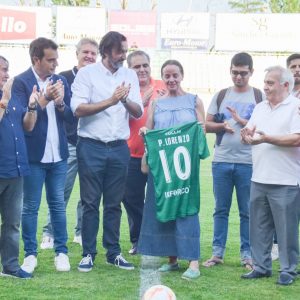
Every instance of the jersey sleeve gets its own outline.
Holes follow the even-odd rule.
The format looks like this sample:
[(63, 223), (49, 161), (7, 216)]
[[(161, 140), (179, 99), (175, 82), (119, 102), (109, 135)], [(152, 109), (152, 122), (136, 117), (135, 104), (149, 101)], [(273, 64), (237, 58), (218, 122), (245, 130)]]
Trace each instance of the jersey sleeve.
[(208, 147), (206, 137), (204, 133), (201, 125), (199, 123), (199, 155), (200, 159), (204, 159), (208, 157), (209, 157), (210, 153)]

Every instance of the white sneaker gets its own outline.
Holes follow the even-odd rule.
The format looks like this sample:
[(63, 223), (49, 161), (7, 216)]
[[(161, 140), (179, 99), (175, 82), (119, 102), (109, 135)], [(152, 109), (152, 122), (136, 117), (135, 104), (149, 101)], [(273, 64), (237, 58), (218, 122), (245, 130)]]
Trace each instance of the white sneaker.
[(54, 239), (52, 237), (48, 236), (43, 236), (42, 241), (40, 245), (40, 248), (43, 249), (53, 249), (54, 247)]
[(70, 266), (69, 259), (67, 255), (63, 253), (59, 253), (55, 258), (54, 263), (57, 271), (65, 272), (70, 271), (71, 267)]
[(73, 241), (73, 243), (77, 243), (81, 245), (82, 247), (82, 236), (80, 235), (75, 235)]
[(278, 259), (279, 257), (278, 244), (273, 244), (271, 254), (272, 261), (274, 261)]
[(33, 255), (28, 255), (30, 256), (25, 257), (22, 265), (21, 268), (22, 269), (26, 272), (31, 274), (32, 272), (33, 274), (34, 270), (37, 266), (37, 257)]

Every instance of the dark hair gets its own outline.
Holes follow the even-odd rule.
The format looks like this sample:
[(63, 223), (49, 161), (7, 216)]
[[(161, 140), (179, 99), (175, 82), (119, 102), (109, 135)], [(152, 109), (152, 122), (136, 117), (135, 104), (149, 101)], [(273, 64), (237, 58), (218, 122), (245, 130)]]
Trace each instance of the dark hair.
[(253, 61), (251, 55), (245, 52), (241, 52), (234, 55), (231, 61), (231, 68), (234, 64), (234, 66), (248, 66), (251, 71), (253, 68)]
[(163, 74), (163, 70), (166, 66), (170, 65), (174, 65), (178, 67), (182, 76), (184, 76), (184, 72), (183, 67), (179, 61), (175, 60), (168, 60), (162, 65), (161, 70), (161, 77)]
[(131, 65), (131, 61), (133, 57), (140, 56), (145, 56), (150, 64), (150, 56), (145, 52), (141, 50), (137, 50), (132, 52), (127, 56), (127, 63), (130, 68)]
[(100, 56), (101, 54), (102, 58), (105, 58), (107, 54), (111, 54), (112, 50), (112, 49), (116, 49), (117, 51), (121, 51), (122, 49), (122, 42), (127, 41), (126, 37), (120, 33), (115, 31), (111, 31), (104, 35), (100, 42), (99, 48)]
[(0, 60), (4, 61), (5, 63), (9, 64), (8, 60), (4, 57), (0, 55)]
[(290, 66), (292, 60), (296, 59), (300, 59), (300, 53), (295, 53), (291, 55), (287, 58), (286, 63), (287, 67), (289, 67), (289, 64)]
[(42, 37), (41, 37), (34, 40), (30, 43), (29, 52), (32, 64), (34, 63), (34, 62), (33, 58), (36, 57), (41, 60), (44, 56), (45, 55), (44, 50), (49, 48), (55, 50), (57, 50), (58, 46), (55, 42), (49, 39)]

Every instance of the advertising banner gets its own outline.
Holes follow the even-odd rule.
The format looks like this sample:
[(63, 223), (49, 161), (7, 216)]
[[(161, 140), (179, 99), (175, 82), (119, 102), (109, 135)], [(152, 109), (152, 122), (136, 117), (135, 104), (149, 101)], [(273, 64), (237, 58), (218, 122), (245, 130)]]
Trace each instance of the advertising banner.
[(101, 8), (79, 7), (66, 7), (58, 6), (56, 12), (56, 43), (63, 45), (76, 45), (81, 38), (91, 38), (95, 40), (99, 43), (102, 37), (106, 32), (106, 14), (105, 10)]
[(208, 46), (209, 34), (209, 13), (161, 13), (161, 48), (166, 49), (180, 49), (197, 50), (201, 50), (206, 51)]
[(109, 14), (109, 30), (113, 31), (117, 31), (125, 35), (127, 39), (129, 48), (156, 48), (156, 12), (119, 11), (111, 11)]
[(30, 42), (34, 39), (41, 36), (44, 37), (51, 38), (52, 34), (52, 29), (51, 25), (52, 21), (52, 14), (50, 8), (31, 7), (2, 6), (0, 7), (0, 37), (1, 43), (20, 44), (26, 44)]
[(300, 52), (300, 33), (299, 28), (300, 14), (216, 14), (216, 32), (215, 49), (223, 51), (251, 51), (274, 52)]

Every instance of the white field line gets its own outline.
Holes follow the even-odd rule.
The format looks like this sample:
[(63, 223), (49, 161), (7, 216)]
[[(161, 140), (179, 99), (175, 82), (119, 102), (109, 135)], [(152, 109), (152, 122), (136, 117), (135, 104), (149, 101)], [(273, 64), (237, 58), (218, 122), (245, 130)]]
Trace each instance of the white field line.
[(160, 258), (158, 257), (148, 256), (142, 255), (141, 258), (140, 279), (139, 299), (142, 299), (142, 297), (146, 290), (152, 286), (161, 284), (160, 279), (160, 273), (158, 269), (160, 265)]

